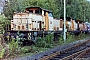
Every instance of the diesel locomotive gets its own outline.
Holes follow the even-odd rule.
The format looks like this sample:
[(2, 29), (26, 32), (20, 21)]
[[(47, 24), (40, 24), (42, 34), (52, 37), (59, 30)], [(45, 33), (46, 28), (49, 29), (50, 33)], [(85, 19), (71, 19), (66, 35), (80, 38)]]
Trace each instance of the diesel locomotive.
[[(40, 7), (29, 7), (25, 9), (25, 12), (19, 12), (21, 13), (14, 12), (13, 17), (13, 19), (11, 21), (11, 30), (7, 31), (8, 32), (4, 34), (7, 36), (10, 36), (10, 38), (17, 38), (18, 35), (19, 37), (19, 33), (21, 38), (25, 38), (26, 40), (35, 41), (37, 40), (37, 37), (41, 37), (45, 36), (50, 33), (53, 33), (54, 35), (54, 39), (57, 39), (57, 35), (58, 36), (61, 34), (63, 34), (63, 30), (64, 20), (62, 16), (60, 19), (58, 19), (54, 18), (51, 11), (46, 9), (44, 9)], [(87, 26), (88, 25), (83, 22), (84, 21), (78, 20), (76, 20), (69, 17), (67, 17), (66, 20), (66, 32), (69, 32), (73, 34), (78, 34), (82, 32), (83, 33), (88, 33), (89, 28), (88, 30)]]

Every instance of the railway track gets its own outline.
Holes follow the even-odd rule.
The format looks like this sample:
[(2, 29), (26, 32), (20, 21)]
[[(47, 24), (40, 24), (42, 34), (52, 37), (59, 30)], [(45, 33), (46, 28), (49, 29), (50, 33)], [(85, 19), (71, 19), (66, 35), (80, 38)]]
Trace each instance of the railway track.
[(45, 56), (39, 59), (40, 60), (61, 60), (59, 59), (64, 60), (72, 60), (74, 58), (79, 58), (83, 56), (83, 54), (84, 56), (86, 52), (90, 50), (90, 40), (86, 40), (88, 41), (85, 41), (79, 44), (77, 44), (72, 47), (66, 49), (62, 51), (57, 51), (54, 53), (50, 55)]
[[(90, 60), (90, 49), (86, 50), (78, 55), (76, 58), (89, 58), (89, 60)], [(89, 43), (88, 45), (87, 43), (88, 47), (90, 47)]]

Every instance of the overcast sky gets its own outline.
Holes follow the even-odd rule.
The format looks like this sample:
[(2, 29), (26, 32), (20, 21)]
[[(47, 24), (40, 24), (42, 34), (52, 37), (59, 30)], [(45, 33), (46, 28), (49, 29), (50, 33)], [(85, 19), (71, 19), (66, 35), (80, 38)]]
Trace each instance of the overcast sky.
[(3, 8), (4, 0), (0, 0), (0, 13)]
[(89, 1), (90, 1), (90, 0), (86, 0)]

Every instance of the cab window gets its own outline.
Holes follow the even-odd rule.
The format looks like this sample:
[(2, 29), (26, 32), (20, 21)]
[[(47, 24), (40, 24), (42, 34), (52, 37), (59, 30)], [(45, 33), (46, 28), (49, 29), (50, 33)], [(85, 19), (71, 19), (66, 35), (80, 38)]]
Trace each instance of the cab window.
[(52, 13), (47, 14), (50, 16), (48, 17), (53, 17)]

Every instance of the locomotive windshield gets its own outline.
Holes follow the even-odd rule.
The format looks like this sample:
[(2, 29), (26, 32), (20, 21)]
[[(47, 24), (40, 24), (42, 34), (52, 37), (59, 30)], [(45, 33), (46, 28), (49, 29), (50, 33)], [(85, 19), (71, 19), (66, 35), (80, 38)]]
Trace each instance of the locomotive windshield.
[(50, 16), (48, 17), (53, 17), (52, 13), (47, 14)]

